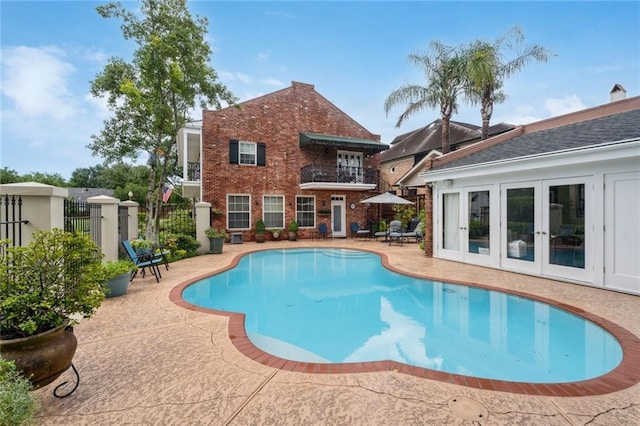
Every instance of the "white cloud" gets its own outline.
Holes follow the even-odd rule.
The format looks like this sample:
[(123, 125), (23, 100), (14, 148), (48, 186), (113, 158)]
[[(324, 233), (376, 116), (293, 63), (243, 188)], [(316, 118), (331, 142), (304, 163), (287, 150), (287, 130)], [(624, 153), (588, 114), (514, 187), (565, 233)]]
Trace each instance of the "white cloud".
[(65, 55), (64, 51), (55, 47), (48, 47), (38, 48), (23, 46), (15, 46), (2, 49), (2, 94), (14, 102), (17, 111), (30, 117), (43, 116), (51, 117), (57, 120), (62, 120), (72, 117), (81, 110), (81, 106), (75, 101), (67, 87), (66, 79), (75, 72), (75, 68), (69, 63), (62, 60)]
[(269, 16), (280, 17), (288, 19), (292, 19), (296, 17), (297, 16), (289, 13), (277, 11), (267, 11), (266, 10), (265, 15)]
[(262, 79), (261, 82), (262, 83), (266, 85), (277, 87), (284, 87), (285, 85), (285, 83), (279, 80), (272, 78), (265, 78), (267, 79)]
[(235, 77), (240, 81), (247, 84), (252, 82), (252, 81), (251, 77), (246, 74), (237, 72), (239, 73), (235, 73)]
[(265, 52), (260, 52), (257, 57), (258, 61), (264, 61), (268, 60), (271, 54), (270, 50)]
[(234, 81), (235, 79), (235, 75), (231, 72), (226, 71), (222, 70), (217, 70), (217, 73), (219, 77), (221, 80), (230, 81)]
[(555, 98), (549, 98), (544, 101), (544, 107), (550, 112), (551, 116), (556, 116), (573, 112), (581, 110), (586, 108), (586, 107), (581, 100), (577, 95), (571, 95), (561, 99)]

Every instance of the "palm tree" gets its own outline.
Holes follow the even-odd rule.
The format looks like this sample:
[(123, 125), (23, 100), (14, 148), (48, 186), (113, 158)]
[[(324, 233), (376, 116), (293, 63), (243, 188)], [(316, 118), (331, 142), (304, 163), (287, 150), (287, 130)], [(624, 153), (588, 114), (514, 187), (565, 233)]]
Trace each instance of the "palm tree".
[(466, 67), (464, 55), (454, 48), (445, 45), (437, 41), (432, 41), (430, 45), (431, 53), (422, 55), (414, 54), (409, 55), (408, 61), (423, 68), (427, 82), (426, 86), (410, 84), (401, 87), (393, 91), (387, 98), (384, 105), (386, 115), (395, 106), (408, 103), (406, 110), (401, 114), (395, 126), (400, 127), (403, 121), (416, 112), (425, 108), (434, 108), (439, 107), (442, 121), (442, 154), (449, 152), (449, 123), (451, 116), (458, 108), (457, 99), (464, 89)]
[[(524, 37), (519, 27), (515, 26), (504, 36), (498, 38), (492, 43), (478, 40), (470, 45), (466, 50), (466, 75), (467, 81), (466, 96), (473, 103), (480, 103), (481, 107), (482, 127), (482, 140), (487, 139), (489, 124), (493, 111), (493, 105), (504, 102), (506, 96), (501, 90), (504, 79), (509, 77), (532, 61), (545, 62), (552, 56), (552, 52), (538, 45), (525, 46), (521, 51), (520, 45)], [(515, 58), (503, 62), (503, 50), (515, 51)]]

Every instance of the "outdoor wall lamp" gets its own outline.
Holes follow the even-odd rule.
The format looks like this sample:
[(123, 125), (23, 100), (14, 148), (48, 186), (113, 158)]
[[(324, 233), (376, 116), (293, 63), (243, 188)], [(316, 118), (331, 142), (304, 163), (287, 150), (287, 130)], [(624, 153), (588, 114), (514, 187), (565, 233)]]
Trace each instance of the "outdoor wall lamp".
[(449, 179), (447, 179), (443, 181), (444, 186), (447, 187), (451, 187), (453, 183), (453, 180)]

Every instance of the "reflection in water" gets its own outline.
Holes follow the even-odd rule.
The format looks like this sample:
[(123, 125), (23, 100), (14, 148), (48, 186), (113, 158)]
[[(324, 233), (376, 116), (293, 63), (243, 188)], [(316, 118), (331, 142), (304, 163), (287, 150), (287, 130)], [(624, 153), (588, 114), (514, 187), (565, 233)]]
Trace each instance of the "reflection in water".
[(377, 335), (371, 337), (361, 346), (343, 360), (345, 362), (358, 362), (368, 360), (377, 360), (390, 359), (397, 360), (402, 359), (407, 360), (409, 364), (418, 365), (432, 369), (441, 370), (442, 358), (438, 357), (432, 359), (427, 356), (424, 343), (425, 329), (424, 325), (419, 323), (404, 315), (395, 311), (392, 305), (387, 298), (381, 296), (380, 305), (380, 318), (387, 326)]
[(379, 256), (346, 250), (306, 249), (257, 252), (242, 258), (238, 267), (189, 286), (183, 293), (185, 300), (201, 306), (246, 313), (245, 326), (255, 345), (274, 355), (301, 361), (352, 362), (392, 360), (426, 368), (487, 378), (531, 382), (563, 382), (583, 380), (604, 374), (617, 366), (622, 358), (621, 346), (609, 333), (584, 319), (546, 304), (500, 292), (460, 285), (425, 280), (399, 275), (381, 267)]

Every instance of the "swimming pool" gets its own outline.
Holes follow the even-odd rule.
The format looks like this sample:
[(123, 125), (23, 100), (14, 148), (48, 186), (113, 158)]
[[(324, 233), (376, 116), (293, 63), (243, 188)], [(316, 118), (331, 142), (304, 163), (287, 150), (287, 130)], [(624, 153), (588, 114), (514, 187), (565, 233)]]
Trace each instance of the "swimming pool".
[(433, 370), (489, 379), (535, 383), (562, 383), (579, 381), (603, 375), (615, 368), (622, 360), (622, 347), (611, 334), (594, 323), (545, 303), (502, 292), (462, 285), (430, 281), (398, 274), (382, 266), (378, 255), (362, 251), (323, 248), (256, 251), (242, 257), (235, 268), (195, 282), (182, 290), (184, 300), (195, 305), (217, 310), (246, 313), (244, 328), (253, 344), (269, 353), (285, 359), (317, 363), (352, 363), (389, 360)]

